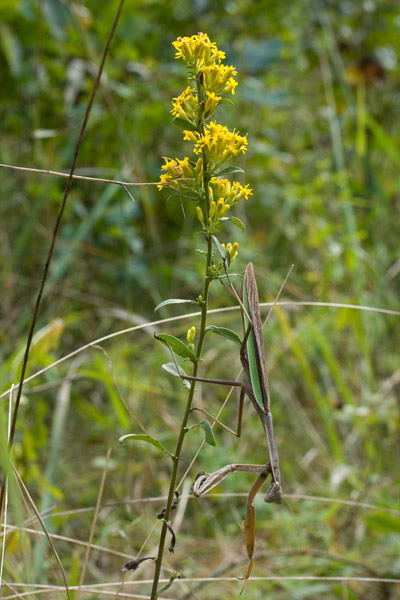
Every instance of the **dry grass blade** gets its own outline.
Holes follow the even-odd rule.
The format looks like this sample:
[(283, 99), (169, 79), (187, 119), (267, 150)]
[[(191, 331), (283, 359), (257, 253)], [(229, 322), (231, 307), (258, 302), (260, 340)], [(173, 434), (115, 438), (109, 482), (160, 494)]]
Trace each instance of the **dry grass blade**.
[[(24, 385), (29, 382), (73, 357), (103, 342), (116, 337), (158, 325), (177, 321), (181, 320), (192, 319), (201, 315), (200, 311), (177, 316), (149, 322), (117, 331), (97, 339), (75, 350), (28, 377), (22, 382)], [(390, 315), (395, 316), (400, 316), (400, 311), (368, 306), (339, 303), (335, 303), (306, 301), (283, 301), (279, 302), (274, 302), (260, 303), (260, 307), (270, 307), (277, 306), (291, 308), (289, 307), (305, 306), (335, 308), (339, 309), (343, 308)], [(223, 312), (237, 311), (240, 307), (235, 306), (208, 310), (209, 314), (215, 314)], [(11, 387), (0, 394), (0, 399), (6, 396), (10, 393)], [(15, 384), (15, 389), (19, 388), (20, 384)]]
[(89, 559), (94, 533), (96, 526), (99, 512), (106, 479), (111, 451), (110, 447), (107, 452), (104, 469), (103, 470), (100, 486), (96, 505), (91, 527), (88, 544), (86, 549), (84, 561), (80, 576), (76, 599), (79, 597), (79, 593), (81, 590), (86, 571), (87, 566)]
[[(131, 558), (131, 555), (108, 548), (107, 547), (94, 544), (91, 544), (91, 548), (99, 551), (126, 559)], [(69, 537), (51, 533), (48, 533), (48, 536), (53, 539), (58, 539), (58, 540), (77, 545), (85, 546), (85, 547), (89, 545), (88, 542)], [(32, 534), (41, 536), (45, 536), (45, 533), (37, 530), (24, 527), (11, 526), (7, 526), (7, 533), (13, 531), (21, 531)]]
[(19, 474), (16, 468), (13, 465), (13, 469), (19, 483), (22, 488), (31, 507), (42, 527), (43, 531), (47, 538), (61, 571), (65, 586), (65, 590), (69, 599), (71, 600), (66, 574), (61, 561), (54, 544), (42, 518), (22, 479)]
[[(10, 437), (10, 433), (12, 414), (12, 410), (13, 396), (14, 386), (12, 386), (10, 391), (9, 400), (8, 418), (7, 431), (7, 441), (9, 444)], [(4, 522), (0, 524), (3, 528), (5, 533), (6, 530), (7, 522), (8, 494), (8, 478), (6, 478), (5, 483), (5, 489), (4, 512)], [(3, 579), (3, 573), (5, 553), (5, 546), (6, 538), (4, 534), (3, 538), (1, 554), (0, 575), (0, 590), (2, 585)]]

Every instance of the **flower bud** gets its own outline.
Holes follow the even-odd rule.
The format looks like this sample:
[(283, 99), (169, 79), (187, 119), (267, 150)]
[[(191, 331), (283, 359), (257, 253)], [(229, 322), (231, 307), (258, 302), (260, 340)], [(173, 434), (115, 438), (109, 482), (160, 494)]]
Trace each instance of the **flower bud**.
[(190, 345), (193, 341), (195, 337), (196, 329), (195, 327), (191, 327), (187, 332), (187, 340)]
[(202, 225), (204, 226), (204, 216), (202, 211), (200, 207), (201, 206), (196, 206), (196, 210), (197, 216)]
[(216, 205), (215, 201), (211, 201), (210, 205), (209, 214), (209, 215), (211, 219), (214, 215), (216, 207)]

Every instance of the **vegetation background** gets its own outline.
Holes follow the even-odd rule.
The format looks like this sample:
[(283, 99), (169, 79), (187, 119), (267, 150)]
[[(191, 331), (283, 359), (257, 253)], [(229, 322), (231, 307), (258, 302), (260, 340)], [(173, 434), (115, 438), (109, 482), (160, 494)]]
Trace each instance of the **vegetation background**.
[[(286, 300), (343, 303), (399, 311), (399, 168), (400, 164), (399, 89), (400, 4), (389, 0), (315, 0), (280, 2), (269, 0), (126, 0), (78, 161), (78, 174), (129, 181), (156, 182), (164, 156), (185, 156), (180, 131), (172, 126), (171, 101), (185, 86), (185, 68), (173, 58), (172, 40), (204, 30), (239, 71), (234, 106), (224, 108), (225, 125), (248, 133), (249, 149), (240, 162), (255, 195), (237, 207), (247, 230), (227, 229), (219, 239), (240, 242), (237, 272), (251, 259), (255, 265), (261, 301), (273, 299), (292, 262), (296, 266), (283, 294)], [(289, 506), (267, 506), (260, 495), (257, 504), (257, 560), (253, 575), (284, 578), (248, 583), (246, 598), (299, 599), (303, 598), (391, 600), (399, 596), (399, 584), (346, 581), (284, 580), (288, 576), (400, 578), (399, 434), (399, 315), (334, 307), (293, 305), (275, 310), (264, 333), (283, 484)], [(92, 522), (108, 448), (112, 450), (84, 582), (87, 587), (121, 581), (121, 564), (138, 553), (162, 510), (171, 464), (150, 445), (118, 445), (119, 435), (140, 430), (137, 420), (168, 448), (173, 448), (185, 399), (182, 384), (160, 368), (169, 357), (153, 340), (154, 330), (183, 335), (197, 320), (189, 318), (120, 335), (73, 357), (26, 384), (13, 452), (15, 464), (52, 533), (71, 585), (79, 583)], [(199, 294), (202, 262), (194, 250), (199, 245), (193, 206), (185, 202), (183, 215), (180, 203), (154, 187), (130, 188), (135, 201), (120, 186), (75, 181), (68, 201), (30, 358), (29, 375), (97, 338), (155, 320), (153, 307), (168, 297), (194, 298)], [(58, 171), (69, 170), (79, 129), (115, 11), (117, 2), (42, 0), (0, 0), (0, 163)], [(1, 391), (17, 381), (34, 301), (65, 183), (63, 178), (1, 169), (0, 173), (1, 315)], [(240, 528), (245, 506), (245, 496), (254, 477), (236, 473), (215, 490), (226, 495), (182, 500), (176, 516), (177, 547), (165, 563), (164, 578), (177, 570), (185, 577), (242, 576), (246, 563)], [(63, 585), (56, 562), (21, 495), (11, 489), (2, 597), (56, 597), (55, 585)], [(241, 441), (216, 429), (217, 447), (204, 446), (181, 490), (187, 494), (197, 471), (211, 471), (231, 462), (265, 462), (265, 443), (257, 417), (248, 402)], [(207, 343), (203, 372), (209, 376), (231, 378), (239, 371), (238, 353), (222, 339)], [(207, 599), (236, 597), (241, 583), (215, 580), (211, 583), (176, 582), (165, 597)], [(224, 389), (200, 385), (196, 402), (215, 414), (224, 398)], [(238, 310), (214, 315), (210, 322), (241, 330)], [(187, 440), (182, 464), (188, 467), (202, 440), (199, 428)], [(127, 580), (151, 579), (154, 566), (148, 561)], [(124, 586), (125, 597), (149, 594), (149, 584)], [(212, 307), (233, 305), (231, 299), (215, 286)], [(238, 410), (234, 396), (222, 416), (232, 426)], [(144, 547), (144, 556), (156, 554), (157, 536), (155, 532)], [(84, 596), (100, 599), (117, 588), (109, 585)], [(6, 438), (7, 395), (2, 398), (2, 439)], [(175, 308), (165, 308), (160, 319), (183, 314)]]

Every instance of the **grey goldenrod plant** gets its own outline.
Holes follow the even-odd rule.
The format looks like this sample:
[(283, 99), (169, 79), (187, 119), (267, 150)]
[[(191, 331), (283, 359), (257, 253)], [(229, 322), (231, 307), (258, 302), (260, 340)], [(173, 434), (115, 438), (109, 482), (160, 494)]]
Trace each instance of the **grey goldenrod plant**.
[[(185, 436), (191, 428), (188, 424), (195, 388), (195, 384), (207, 327), (207, 314), (210, 284), (214, 280), (220, 280), (226, 276), (226, 271), (237, 256), (239, 244), (235, 242), (220, 243), (215, 235), (228, 220), (240, 228), (244, 228), (242, 221), (229, 213), (242, 198), (246, 199), (253, 193), (250, 188), (225, 177), (244, 171), (236, 166), (224, 166), (227, 162), (247, 150), (247, 137), (220, 124), (214, 119), (218, 109), (223, 103), (232, 102), (226, 96), (234, 95), (237, 84), (235, 67), (224, 64), (225, 55), (203, 32), (189, 37), (178, 38), (173, 44), (176, 50), (175, 59), (183, 59), (188, 71), (188, 84), (184, 91), (172, 101), (173, 107), (174, 124), (183, 130), (183, 139), (192, 143), (194, 160), (186, 156), (182, 159), (165, 157), (159, 184), (159, 190), (167, 188), (174, 193), (195, 203), (195, 210), (206, 243), (205, 260), (205, 272), (202, 292), (196, 302), (202, 311), (198, 333), (194, 326), (188, 330), (185, 343), (172, 335), (160, 334), (155, 337), (169, 348), (175, 361), (163, 366), (172, 374), (181, 377), (187, 375), (182, 367), (176, 363), (175, 354), (192, 363), (191, 381), (184, 380), (188, 393), (187, 403), (175, 449), (173, 453), (165, 449), (154, 437), (137, 434), (129, 434), (120, 440), (128, 438), (146, 441), (163, 450), (172, 459), (172, 469), (168, 497), (166, 506), (158, 516), (163, 522), (160, 537), (151, 596), (154, 600), (171, 585), (176, 575), (162, 589), (158, 588), (167, 533), (173, 537), (169, 550), (173, 551), (175, 537), (170, 524), (170, 516), (178, 501), (176, 485), (181, 452)], [(209, 421), (203, 421), (200, 425), (204, 430), (206, 442), (215, 445)], [(208, 330), (224, 335), (232, 340), (233, 331), (214, 327)], [(169, 304), (195, 301), (177, 299), (163, 301), (156, 309)], [(140, 560), (128, 562), (125, 568), (134, 569), (139, 565)]]

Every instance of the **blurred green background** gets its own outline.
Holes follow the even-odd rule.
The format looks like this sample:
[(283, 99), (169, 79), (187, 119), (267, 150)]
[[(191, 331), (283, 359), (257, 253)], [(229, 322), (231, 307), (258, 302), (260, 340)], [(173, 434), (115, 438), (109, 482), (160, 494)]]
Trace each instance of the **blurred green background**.
[[(219, 240), (241, 242), (235, 269), (240, 273), (250, 259), (255, 265), (261, 302), (274, 298), (291, 264), (296, 265), (282, 296), (288, 300), (344, 303), (399, 310), (399, 56), (400, 14), (398, 2), (387, 0), (351, 0), (288, 2), (237, 0), (126, 0), (79, 156), (77, 174), (128, 181), (156, 182), (164, 156), (185, 156), (190, 149), (172, 123), (171, 101), (186, 85), (184, 65), (174, 59), (173, 41), (178, 37), (206, 31), (239, 72), (234, 106), (224, 105), (217, 116), (221, 122), (248, 135), (248, 152), (239, 161), (255, 194), (235, 211), (246, 225), (245, 233), (229, 225)], [(399, 316), (342, 308), (294, 306), (276, 310), (264, 333), (284, 493), (349, 500), (353, 506), (288, 496), (288, 506), (269, 506), (257, 499), (256, 576), (400, 577), (399, 450)], [(136, 501), (165, 495), (171, 467), (165, 456), (144, 444), (118, 446), (119, 435), (141, 431), (137, 421), (172, 451), (186, 398), (181, 384), (160, 368), (170, 357), (154, 341), (153, 332), (162, 330), (179, 336), (197, 322), (194, 317), (122, 335), (75, 356), (25, 386), (13, 452), (15, 464), (51, 531), (68, 539), (54, 540), (72, 586), (79, 582), (87, 543), (108, 447), (112, 453), (93, 542), (84, 584), (98, 584), (121, 580), (120, 566), (141, 549), (165, 501)], [(75, 181), (69, 197), (40, 314), (28, 370), (33, 373), (99, 337), (160, 318), (183, 314), (176, 308), (165, 308), (156, 317), (153, 307), (166, 298), (194, 298), (200, 293), (203, 266), (194, 207), (152, 187), (130, 188), (135, 201), (120, 186)], [(118, 2), (43, 0), (0, 0), (0, 163), (62, 172), (69, 170), (83, 117)], [(1, 391), (17, 382), (33, 305), (65, 184), (61, 178), (0, 168), (1, 320)], [(176, 517), (177, 548), (166, 560), (164, 578), (176, 570), (186, 577), (243, 576), (246, 562), (240, 527), (245, 511), (245, 497), (225, 496), (182, 501)], [(35, 534), (31, 510), (11, 488), (9, 509), (6, 545), (4, 597), (30, 590), (29, 584), (63, 585), (48, 543)], [(281, 580), (248, 583), (246, 598), (300, 599), (304, 598), (388, 600), (399, 597), (395, 584)], [(247, 402), (241, 441), (217, 429), (217, 448), (204, 446), (184, 485), (187, 494), (197, 471), (212, 471), (232, 462), (265, 462), (265, 443), (258, 419)], [(208, 339), (202, 369), (208, 377), (234, 378), (240, 368), (237, 352), (225, 339)], [(175, 583), (164, 597), (208, 599), (236, 597), (241, 584), (234, 581), (203, 585)], [(196, 404), (216, 414), (226, 392), (213, 386), (198, 386)], [(247, 493), (253, 477), (236, 473), (215, 490), (221, 493)], [(186, 437), (182, 475), (202, 441), (200, 429)], [(240, 330), (240, 313), (233, 311), (210, 316), (210, 322)], [(234, 302), (216, 286), (212, 289), (212, 307), (230, 306)], [(232, 427), (237, 415), (236, 394), (221, 418)], [(151, 578), (155, 566), (147, 561), (129, 580)], [(143, 548), (146, 557), (156, 554), (156, 532)], [(125, 586), (125, 593), (149, 594), (149, 585)], [(2, 438), (6, 438), (7, 397), (2, 398)], [(100, 591), (84, 597), (104, 597)]]

